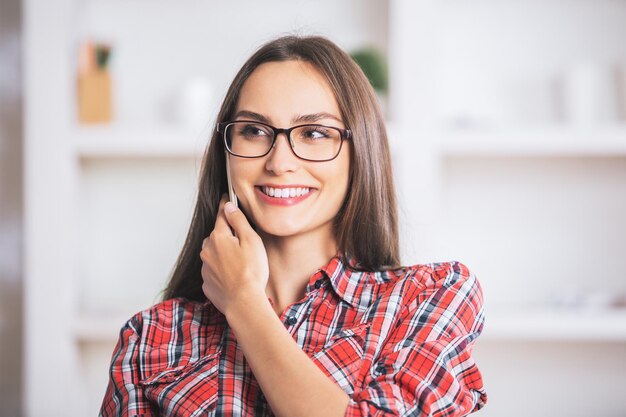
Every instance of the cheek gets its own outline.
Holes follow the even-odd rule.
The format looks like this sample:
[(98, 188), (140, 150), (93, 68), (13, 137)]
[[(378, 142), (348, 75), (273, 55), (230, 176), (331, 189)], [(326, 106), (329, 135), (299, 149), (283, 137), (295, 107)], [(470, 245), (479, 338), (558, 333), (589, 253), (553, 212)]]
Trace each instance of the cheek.
[(349, 191), (350, 175), (350, 167), (349, 160), (338, 160), (335, 169), (325, 171), (325, 181), (328, 185), (328, 189), (332, 192), (332, 196), (334, 208), (338, 210), (344, 202)]
[(351, 177), (351, 147), (347, 147), (345, 153), (342, 153), (338, 168), (336, 174), (338, 184), (340, 184), (343, 191), (343, 198), (347, 195)]
[(253, 174), (258, 169), (256, 166), (258, 161), (252, 159), (248, 160), (239, 158), (232, 158), (230, 162), (231, 174), (231, 180), (236, 192), (241, 193), (247, 190), (251, 184)]
[(254, 197), (254, 189), (252, 186), (254, 182), (252, 174), (255, 172), (254, 160), (240, 160), (234, 162), (232, 158), (230, 163), (231, 171), (231, 179), (234, 190), (237, 197), (239, 206), (253, 224), (254, 220), (251, 215), (250, 210), (250, 201), (252, 201)]

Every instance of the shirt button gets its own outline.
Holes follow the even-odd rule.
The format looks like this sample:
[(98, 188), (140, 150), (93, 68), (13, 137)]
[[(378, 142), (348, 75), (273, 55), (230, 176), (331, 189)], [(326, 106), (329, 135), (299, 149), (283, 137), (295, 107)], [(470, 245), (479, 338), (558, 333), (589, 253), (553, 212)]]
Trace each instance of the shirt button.
[(297, 323), (297, 318), (294, 316), (290, 316), (287, 318), (287, 322), (289, 325), (293, 325)]
[(322, 284), (322, 280), (320, 279), (321, 280), (317, 280), (314, 285), (314, 288), (317, 289), (321, 288)]

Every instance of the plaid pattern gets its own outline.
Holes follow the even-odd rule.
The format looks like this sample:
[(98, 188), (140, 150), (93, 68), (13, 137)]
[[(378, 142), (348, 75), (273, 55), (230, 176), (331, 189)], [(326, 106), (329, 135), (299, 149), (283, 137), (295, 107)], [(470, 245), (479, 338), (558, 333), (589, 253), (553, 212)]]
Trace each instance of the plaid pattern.
[[(481, 289), (475, 277), (463, 264), (456, 262), (433, 263), (380, 272), (355, 272), (337, 256), (311, 277), (303, 300), (288, 307), (281, 318), (296, 342), (324, 373), (351, 397), (345, 416), (462, 416), (481, 408), (487, 402), (481, 375), (471, 356), (475, 340), (482, 331), (484, 319)], [(273, 415), (223, 315), (209, 303), (190, 302), (179, 298), (163, 302), (131, 318), (122, 329), (112, 359), (109, 383), (99, 416), (219, 416), (223, 415), (266, 416)]]

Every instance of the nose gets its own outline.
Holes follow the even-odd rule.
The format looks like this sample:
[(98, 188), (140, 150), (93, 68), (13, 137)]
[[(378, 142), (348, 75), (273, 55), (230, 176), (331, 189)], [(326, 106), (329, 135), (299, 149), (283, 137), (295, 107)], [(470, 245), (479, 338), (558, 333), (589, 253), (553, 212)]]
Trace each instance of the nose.
[(293, 152), (289, 143), (289, 139), (285, 133), (280, 133), (276, 138), (273, 149), (269, 153), (266, 163), (266, 169), (278, 175), (284, 174), (286, 172), (292, 172), (297, 170), (300, 165), (300, 160)]

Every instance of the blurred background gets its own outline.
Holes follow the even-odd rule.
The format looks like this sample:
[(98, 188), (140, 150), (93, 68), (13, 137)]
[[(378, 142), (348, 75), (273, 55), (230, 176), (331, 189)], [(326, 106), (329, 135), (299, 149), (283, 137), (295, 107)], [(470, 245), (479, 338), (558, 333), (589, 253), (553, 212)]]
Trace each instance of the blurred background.
[(588, 416), (601, 417), (626, 416), (626, 200), (626, 0), (291, 0), (241, 1), (1, 0), (0, 5), (0, 416), (96, 416), (107, 381), (107, 368), (120, 326), (133, 314), (157, 302), (183, 242), (192, 213), (200, 159), (227, 85), (246, 58), (262, 43), (284, 33), (327, 35), (357, 59), (375, 86), (387, 118), (400, 203), (403, 263), (461, 260), (478, 276), (485, 293), (487, 322), (474, 351), (490, 397), (480, 416)]

